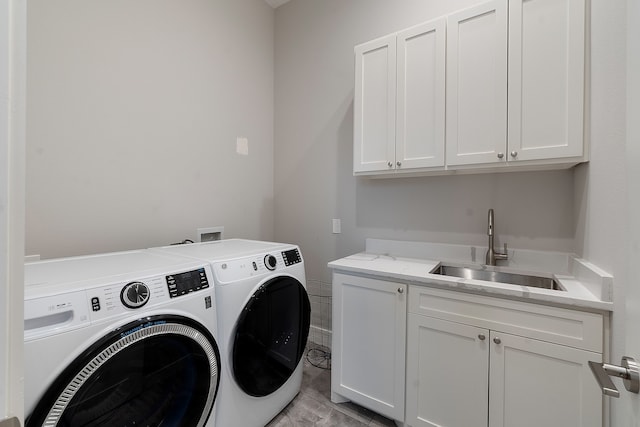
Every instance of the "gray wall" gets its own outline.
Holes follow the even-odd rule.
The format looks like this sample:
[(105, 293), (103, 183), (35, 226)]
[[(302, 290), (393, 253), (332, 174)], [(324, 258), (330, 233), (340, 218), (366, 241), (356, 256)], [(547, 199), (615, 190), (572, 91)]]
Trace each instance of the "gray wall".
[[(626, 13), (627, 35), (627, 74), (626, 78), (627, 86), (625, 93), (627, 103), (626, 144), (624, 154), (626, 158), (627, 172), (627, 197), (629, 201), (628, 217), (626, 222), (628, 239), (626, 247), (629, 255), (627, 266), (629, 284), (626, 290), (626, 301), (622, 302), (626, 308), (626, 320), (627, 330), (624, 354), (640, 356), (640, 337), (635, 326), (640, 325), (640, 286), (638, 270), (638, 263), (640, 256), (640, 121), (636, 119), (640, 116), (640, 28), (637, 24), (640, 20), (640, 3), (636, 0), (628, 0)], [(640, 396), (627, 393), (622, 404), (618, 407), (622, 412), (620, 424), (633, 425), (640, 425)]]
[[(570, 251), (574, 248), (574, 174), (572, 170), (538, 173), (517, 173), (372, 180), (352, 177), (353, 137), (354, 45), (477, 3), (476, 0), (437, 1), (409, 0), (392, 1), (384, 0), (295, 0), (279, 8), (276, 13), (275, 156), (275, 232), (278, 239), (297, 242), (303, 248), (309, 280), (327, 283), (331, 281), (326, 262), (363, 250), (365, 237), (371, 237), (480, 245), (486, 245), (486, 217), (488, 208), (495, 208), (497, 241), (518, 248)], [(342, 235), (331, 234), (331, 218), (342, 219)]]
[[(627, 33), (627, 1), (591, 0), (591, 54), (590, 115), (591, 162), (580, 166), (575, 170), (575, 194), (576, 218), (574, 226), (576, 234), (575, 251), (614, 276), (614, 310), (611, 327), (611, 362), (618, 363), (624, 354), (637, 357), (639, 349), (627, 348), (625, 336), (637, 336), (636, 327), (638, 322), (628, 322), (627, 315), (626, 296), (634, 290), (638, 296), (637, 266), (629, 255), (631, 230), (638, 226), (638, 218), (627, 215), (629, 191), (637, 191), (637, 172), (632, 172), (629, 167), (637, 170), (639, 164), (630, 162), (639, 141), (627, 140), (627, 119), (630, 126), (637, 126), (637, 115), (627, 115), (627, 41), (633, 39), (631, 32)], [(640, 401), (637, 395), (623, 392), (620, 399), (610, 399), (612, 411), (612, 426), (631, 426), (640, 423)], [(637, 26), (637, 22), (630, 20), (630, 28)], [(637, 58), (638, 52), (629, 53)]]
[[(28, 55), (26, 215), (26, 253), (54, 257), (161, 245), (195, 237), (197, 227), (225, 226), (225, 236), (273, 240), (273, 129), (274, 11), (262, 0), (111, 0), (102, 2), (78, 0), (28, 0)], [(236, 137), (249, 138), (249, 156), (236, 154)]]

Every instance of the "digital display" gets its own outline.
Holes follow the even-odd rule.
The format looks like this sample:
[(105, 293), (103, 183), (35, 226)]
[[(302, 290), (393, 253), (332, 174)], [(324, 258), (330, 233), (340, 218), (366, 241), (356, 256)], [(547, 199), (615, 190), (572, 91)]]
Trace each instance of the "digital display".
[(190, 271), (183, 273), (170, 275), (166, 276), (169, 293), (171, 298), (173, 298), (203, 289), (208, 288), (209, 286), (205, 270), (206, 269), (202, 268), (201, 269)]
[(301, 262), (300, 252), (296, 249), (286, 251), (282, 252), (282, 255), (284, 260), (285, 266), (289, 266)]

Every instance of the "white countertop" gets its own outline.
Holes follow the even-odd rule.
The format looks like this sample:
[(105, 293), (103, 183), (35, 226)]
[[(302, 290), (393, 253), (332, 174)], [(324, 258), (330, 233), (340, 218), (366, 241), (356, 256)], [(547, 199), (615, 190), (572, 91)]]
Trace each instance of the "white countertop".
[[(478, 293), (490, 296), (522, 299), (541, 304), (559, 304), (580, 309), (593, 309), (607, 311), (613, 311), (612, 297), (613, 277), (589, 263), (570, 254), (520, 250), (509, 250), (510, 260), (505, 267), (524, 273), (544, 272), (553, 276), (566, 291), (561, 291), (478, 280), (460, 278), (428, 273), (442, 261), (455, 262), (466, 264), (478, 264), (475, 254), (482, 254), (483, 259), (486, 248), (467, 247), (459, 245), (446, 245), (418, 242), (404, 242), (373, 239), (367, 239), (367, 247), (365, 252), (352, 255), (329, 263), (329, 267), (335, 270), (381, 277), (421, 285)], [(470, 258), (467, 254), (473, 254)]]

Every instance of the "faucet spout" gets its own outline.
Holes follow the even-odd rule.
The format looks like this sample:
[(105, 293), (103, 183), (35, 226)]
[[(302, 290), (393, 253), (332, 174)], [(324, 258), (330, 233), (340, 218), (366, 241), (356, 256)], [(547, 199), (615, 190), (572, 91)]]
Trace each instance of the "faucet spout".
[(488, 242), (488, 249), (486, 255), (486, 264), (492, 266), (496, 266), (496, 260), (508, 260), (507, 247), (506, 242), (504, 245), (504, 253), (496, 252), (494, 249), (494, 210), (489, 208), (488, 215), (488, 224), (487, 228)]
[(489, 209), (488, 214), (488, 223), (487, 234), (489, 237), (493, 237), (494, 217), (494, 211), (493, 209)]

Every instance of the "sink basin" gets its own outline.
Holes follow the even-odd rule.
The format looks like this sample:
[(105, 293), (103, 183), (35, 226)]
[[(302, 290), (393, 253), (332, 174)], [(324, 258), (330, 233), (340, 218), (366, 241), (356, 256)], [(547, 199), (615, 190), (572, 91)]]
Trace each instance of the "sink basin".
[(515, 273), (502, 271), (486, 266), (465, 266), (451, 265), (440, 263), (429, 273), (462, 278), (487, 281), (508, 284), (540, 288), (561, 291), (566, 291), (553, 277), (549, 277)]

